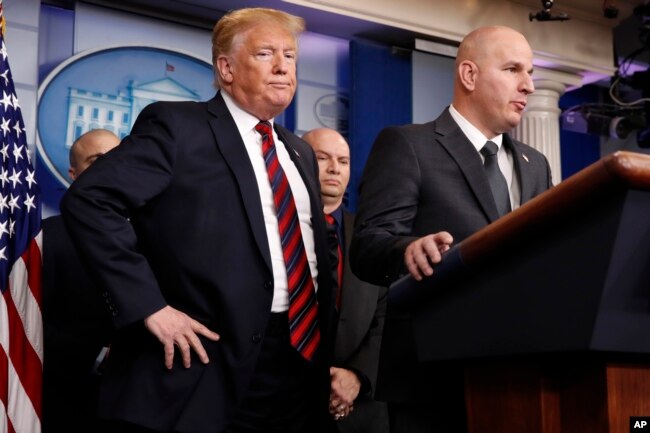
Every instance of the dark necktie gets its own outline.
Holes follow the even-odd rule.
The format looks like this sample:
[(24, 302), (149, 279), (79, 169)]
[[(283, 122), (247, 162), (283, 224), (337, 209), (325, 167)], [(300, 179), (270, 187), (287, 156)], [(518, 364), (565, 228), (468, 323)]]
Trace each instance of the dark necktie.
[(484, 166), (486, 173), (493, 195), (499, 215), (502, 216), (511, 211), (511, 207), (508, 187), (505, 179), (498, 165), (497, 153), (498, 147), (495, 142), (489, 141), (488, 140), (480, 152), (485, 157)]
[(338, 224), (335, 218), (330, 214), (326, 214), (325, 218), (328, 225), (328, 235), (331, 236), (333, 245), (329, 246), (332, 250), (330, 256), (334, 256), (337, 264), (336, 278), (335, 279), (337, 284), (336, 299), (336, 305), (338, 310), (340, 311), (343, 274), (344, 259), (342, 247), (338, 234)]
[(289, 308), (288, 313), (291, 344), (308, 360), (312, 360), (318, 348), (320, 341), (320, 333), (317, 317), (317, 303), (314, 283), (311, 273), (303, 241), (295, 202), (286, 176), (278, 160), (270, 123), (262, 120), (255, 128), (262, 136), (262, 148), (268, 176), (273, 193), (284, 259), (287, 273), (289, 300)]

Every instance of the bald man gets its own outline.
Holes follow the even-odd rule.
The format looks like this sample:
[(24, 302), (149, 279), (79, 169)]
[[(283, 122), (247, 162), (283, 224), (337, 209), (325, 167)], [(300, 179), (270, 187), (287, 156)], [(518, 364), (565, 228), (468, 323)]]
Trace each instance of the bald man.
[[(44, 344), (44, 381), (42, 433), (68, 432), (73, 433), (104, 432), (104, 425), (95, 414), (95, 407), (99, 377), (96, 370), (99, 355), (105, 352), (103, 348), (108, 345), (112, 331), (110, 311), (105, 299), (87, 274), (68, 235), (60, 215), (43, 220), (43, 294)], [(70, 164), (69, 177), (73, 181), (97, 159), (120, 143), (119, 137), (107, 130), (95, 129), (84, 134), (75, 141), (69, 151)]]
[[(363, 280), (382, 285), (389, 285), (402, 275), (410, 273), (417, 281), (431, 275), (443, 252), (473, 233), (551, 187), (551, 172), (546, 158), (533, 148), (512, 139), (507, 132), (519, 124), (529, 96), (534, 90), (532, 51), (523, 34), (506, 27), (481, 27), (467, 35), (460, 45), (455, 65), (453, 102), (435, 121), (424, 124), (385, 128), (377, 137), (366, 165), (360, 185), (360, 199), (350, 259), (353, 271)], [(377, 398), (388, 400), (392, 432), (464, 432), (466, 428), (462, 376), (460, 367), (426, 365), (417, 361), (409, 314), (393, 311), (389, 304), (380, 358)]]
[(308, 132), (302, 137), (314, 150), (319, 167), (320, 192), (326, 218), (337, 229), (337, 256), (340, 263), (337, 279), (340, 290), (337, 295), (339, 316), (334, 355), (334, 365), (330, 368), (331, 380), (330, 413), (335, 417), (340, 433), (388, 433), (388, 419), (386, 405), (373, 399), (376, 380), (382, 330), (386, 311), (387, 289), (360, 281), (349, 269), (348, 250), (354, 224), (354, 216), (343, 208), (343, 200), (350, 176), (350, 152), (348, 144), (341, 134), (330, 128), (318, 128)]
[(68, 170), (69, 177), (73, 181), (95, 161), (99, 157), (118, 145), (120, 141), (118, 137), (111, 131), (103, 129), (95, 129), (89, 131), (82, 135), (74, 142), (69, 151), (69, 156), (70, 166)]

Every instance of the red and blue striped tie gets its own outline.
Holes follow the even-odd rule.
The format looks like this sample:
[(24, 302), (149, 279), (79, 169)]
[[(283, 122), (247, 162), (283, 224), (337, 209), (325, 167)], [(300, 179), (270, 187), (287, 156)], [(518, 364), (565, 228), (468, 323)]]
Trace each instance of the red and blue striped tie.
[(261, 121), (255, 128), (262, 136), (262, 148), (268, 176), (272, 188), (288, 281), (289, 305), (288, 312), (291, 344), (308, 360), (312, 360), (318, 348), (320, 341), (320, 332), (317, 319), (317, 304), (314, 283), (310, 270), (304, 245), (296, 207), (288, 180), (279, 162), (277, 155), (272, 133), (272, 127), (268, 121)]
[(336, 276), (337, 288), (335, 297), (337, 310), (340, 311), (341, 305), (342, 284), (343, 280), (344, 260), (343, 252), (340, 240), (338, 234), (338, 223), (332, 214), (325, 214), (325, 219), (328, 225), (328, 230), (332, 231), (333, 239), (336, 243), (336, 255), (337, 269)]

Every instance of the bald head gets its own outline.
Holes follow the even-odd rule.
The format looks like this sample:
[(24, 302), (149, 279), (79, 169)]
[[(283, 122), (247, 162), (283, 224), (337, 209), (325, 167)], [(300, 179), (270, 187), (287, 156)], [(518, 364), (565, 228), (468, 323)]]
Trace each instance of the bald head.
[(305, 140), (313, 148), (321, 146), (325, 143), (332, 142), (337, 142), (345, 145), (345, 147), (349, 147), (344, 137), (337, 131), (333, 129), (327, 128), (317, 128), (309, 131), (302, 136), (303, 140)]
[(467, 35), (460, 44), (456, 60), (453, 106), (489, 139), (499, 134), (509, 131), (518, 124), (527, 102), (527, 95), (535, 91), (531, 76), (533, 69), (533, 56), (531, 48), (523, 35), (515, 30), (504, 26), (490, 26), (476, 29)]
[(302, 137), (314, 150), (319, 166), (319, 177), (321, 188), (321, 196), (324, 206), (325, 213), (330, 213), (337, 209), (341, 204), (350, 178), (350, 153), (348, 144), (342, 135), (333, 129), (325, 128), (318, 128), (308, 132)]
[(492, 55), (491, 50), (500, 48), (499, 46), (507, 46), (512, 43), (517, 39), (525, 41), (524, 36), (515, 30), (504, 26), (484, 26), (476, 29), (466, 35), (463, 39), (458, 49), (456, 60), (456, 66), (466, 60), (470, 60), (479, 63), (484, 59)]
[(103, 129), (94, 129), (80, 136), (73, 144), (70, 149), (69, 155), (70, 163), (70, 167), (68, 171), (69, 176), (73, 181), (85, 170), (100, 156), (117, 146), (121, 141), (113, 132)]

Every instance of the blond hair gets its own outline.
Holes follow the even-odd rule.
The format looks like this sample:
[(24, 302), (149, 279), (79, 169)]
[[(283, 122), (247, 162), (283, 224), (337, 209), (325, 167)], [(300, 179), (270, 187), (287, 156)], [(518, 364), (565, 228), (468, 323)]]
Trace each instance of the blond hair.
[(233, 10), (225, 15), (215, 24), (212, 34), (212, 60), (215, 70), (219, 55), (230, 53), (235, 36), (261, 23), (270, 23), (278, 25), (284, 28), (291, 33), (297, 38), (299, 34), (305, 30), (305, 22), (303, 18), (286, 13), (278, 10), (266, 8), (242, 8), (244, 9)]

